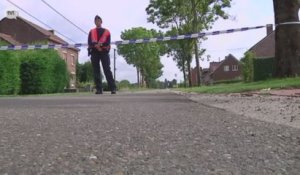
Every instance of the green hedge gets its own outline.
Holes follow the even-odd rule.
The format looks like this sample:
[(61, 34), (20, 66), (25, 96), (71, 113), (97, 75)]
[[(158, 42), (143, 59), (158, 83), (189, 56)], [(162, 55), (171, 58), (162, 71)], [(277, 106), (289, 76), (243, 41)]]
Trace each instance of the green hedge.
[(251, 52), (247, 52), (243, 55), (245, 56), (241, 59), (242, 70), (243, 80), (245, 82), (252, 82), (254, 78), (253, 79), (254, 73), (253, 62), (255, 55)]
[(67, 86), (69, 80), (68, 77), (69, 77), (67, 69), (66, 64), (59, 56), (57, 52), (53, 50), (35, 50), (31, 51), (24, 51), (19, 55), (21, 62), (20, 68), (21, 88), (20, 94), (41, 94), (50, 93), (63, 92), (65, 86)]
[(20, 62), (13, 52), (9, 51), (1, 51), (0, 54), (0, 94), (3, 95), (10, 95), (19, 93), (20, 85), (19, 70)]
[(274, 62), (274, 58), (272, 57), (270, 58), (257, 58), (253, 60), (254, 76), (254, 81), (257, 81), (264, 80), (272, 78), (275, 68)]

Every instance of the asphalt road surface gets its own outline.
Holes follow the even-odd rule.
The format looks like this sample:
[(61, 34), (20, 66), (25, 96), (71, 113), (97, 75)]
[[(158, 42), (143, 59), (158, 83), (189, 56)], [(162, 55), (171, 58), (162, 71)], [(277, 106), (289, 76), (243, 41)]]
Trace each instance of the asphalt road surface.
[(295, 175), (300, 173), (300, 130), (282, 125), (278, 125), (244, 117), (216, 108), (194, 102), (189, 100), (183, 96), (166, 91), (154, 91), (150, 92), (95, 95), (53, 96), (0, 97), (0, 174), (89, 174), (110, 175), (171, 174), (194, 174), (223, 175), (284, 174)]

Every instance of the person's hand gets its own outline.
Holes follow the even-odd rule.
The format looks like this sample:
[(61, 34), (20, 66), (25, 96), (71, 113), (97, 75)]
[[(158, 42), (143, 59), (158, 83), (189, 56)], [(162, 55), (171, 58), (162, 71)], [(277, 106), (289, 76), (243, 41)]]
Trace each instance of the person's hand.
[(95, 45), (95, 47), (98, 51), (102, 51), (101, 44), (99, 43)]

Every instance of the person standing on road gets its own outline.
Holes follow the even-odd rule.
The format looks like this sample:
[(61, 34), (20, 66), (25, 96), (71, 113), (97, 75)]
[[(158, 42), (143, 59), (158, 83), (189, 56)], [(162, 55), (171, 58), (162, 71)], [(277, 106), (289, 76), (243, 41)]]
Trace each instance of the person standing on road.
[(88, 38), (88, 53), (89, 57), (91, 54), (91, 61), (93, 69), (94, 79), (94, 80), (96, 87), (96, 94), (103, 94), (102, 79), (100, 68), (100, 60), (102, 65), (107, 82), (112, 94), (116, 94), (116, 87), (111, 70), (110, 65), (110, 57), (109, 55), (111, 38), (110, 33), (108, 29), (102, 28), (102, 20), (100, 16), (96, 15), (94, 19), (95, 24), (96, 28), (90, 30)]

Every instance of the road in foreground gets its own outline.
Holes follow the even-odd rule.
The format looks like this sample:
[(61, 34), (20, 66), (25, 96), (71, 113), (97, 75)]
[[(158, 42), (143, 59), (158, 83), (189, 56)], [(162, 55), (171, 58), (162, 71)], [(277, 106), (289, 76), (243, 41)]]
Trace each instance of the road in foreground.
[(109, 94), (80, 96), (48, 96), (0, 98), (0, 174), (114, 174), (118, 175), (127, 174), (256, 174), (298, 174), (300, 170), (300, 129), (265, 122), (240, 116), (230, 112), (191, 101), (183, 96), (165, 91), (157, 91), (155, 92), (129, 93), (120, 93), (114, 96)]

